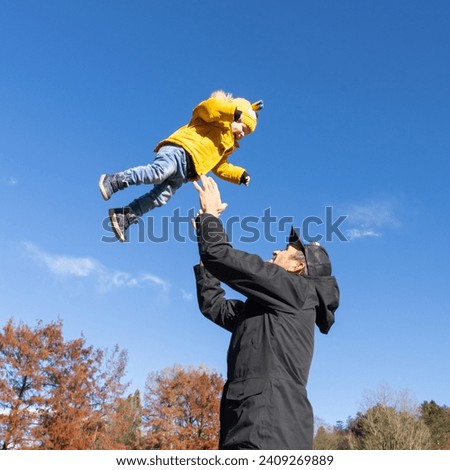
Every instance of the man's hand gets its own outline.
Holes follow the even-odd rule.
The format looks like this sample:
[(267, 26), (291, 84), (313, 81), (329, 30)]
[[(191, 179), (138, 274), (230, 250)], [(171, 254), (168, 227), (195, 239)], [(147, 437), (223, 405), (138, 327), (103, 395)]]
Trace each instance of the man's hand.
[(221, 199), (220, 192), (216, 183), (212, 178), (204, 175), (200, 175), (200, 181), (202, 185), (201, 187), (196, 180), (192, 183), (199, 194), (200, 210), (204, 213), (208, 213), (217, 217), (226, 209), (227, 205), (226, 203), (222, 203)]

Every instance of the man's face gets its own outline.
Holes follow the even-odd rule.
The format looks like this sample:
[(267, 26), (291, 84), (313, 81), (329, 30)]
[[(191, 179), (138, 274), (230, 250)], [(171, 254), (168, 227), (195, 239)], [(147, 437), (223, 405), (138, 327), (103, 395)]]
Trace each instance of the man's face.
[(292, 272), (298, 272), (303, 270), (305, 266), (305, 262), (299, 262), (298, 255), (299, 247), (295, 244), (288, 244), (284, 250), (274, 250), (272, 259), (267, 262), (270, 262), (276, 264), (283, 268), (287, 271)]

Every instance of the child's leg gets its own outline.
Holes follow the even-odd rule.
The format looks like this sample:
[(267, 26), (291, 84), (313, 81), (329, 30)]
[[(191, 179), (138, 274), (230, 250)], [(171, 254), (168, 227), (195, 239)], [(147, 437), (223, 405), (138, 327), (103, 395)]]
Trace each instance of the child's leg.
[(135, 215), (141, 216), (145, 213), (150, 211), (155, 208), (166, 204), (169, 200), (182, 185), (183, 183), (183, 179), (174, 179), (166, 180), (164, 183), (156, 185), (154, 187), (150, 192), (136, 199), (128, 205)]
[(155, 208), (164, 205), (173, 195), (176, 191), (183, 183), (183, 179), (172, 179), (155, 186), (150, 192), (136, 199), (126, 207), (122, 208), (110, 209), (109, 214), (112, 229), (119, 241), (124, 242), (127, 238), (127, 232), (130, 225), (138, 222), (140, 217), (145, 213)]
[(124, 179), (130, 184), (153, 184), (158, 185), (169, 179), (179, 171), (180, 159), (180, 153), (184, 151), (178, 147), (168, 146), (164, 146), (157, 153), (154, 160), (151, 164), (131, 168), (123, 172)]
[(183, 183), (188, 181), (186, 173), (186, 159), (184, 150), (179, 147), (162, 147), (158, 153), (153, 164), (143, 167), (139, 167), (128, 170), (121, 175), (128, 173), (128, 177), (133, 179), (129, 184), (138, 184), (158, 181), (163, 180), (159, 183), (156, 183), (151, 191), (137, 199), (124, 208), (111, 209), (109, 212), (110, 218), (114, 232), (120, 241), (125, 241), (128, 228), (131, 224), (136, 223), (143, 214), (166, 203)]
[(113, 194), (120, 190), (127, 188), (129, 185), (150, 184), (160, 184), (169, 179), (181, 173), (186, 177), (186, 158), (184, 150), (180, 147), (174, 146), (164, 146), (158, 151), (152, 164), (131, 168), (125, 171), (111, 174), (101, 174), (99, 181), (99, 186), (101, 194), (104, 200), (109, 200)]

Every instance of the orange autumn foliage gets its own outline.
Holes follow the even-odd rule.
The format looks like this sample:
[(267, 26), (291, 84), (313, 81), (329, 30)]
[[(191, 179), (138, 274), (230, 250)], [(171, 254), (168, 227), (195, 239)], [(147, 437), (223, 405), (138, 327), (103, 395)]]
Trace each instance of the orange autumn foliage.
[(127, 358), (125, 351), (119, 351), (117, 347), (109, 357), (102, 351), (86, 345), (84, 338), (65, 341), (62, 335), (62, 322), (45, 325), (40, 322), (34, 329), (24, 324), (15, 325), (10, 319), (0, 333), (0, 449), (83, 449), (114, 448), (115, 444), (108, 437), (108, 423), (114, 416), (115, 406), (125, 387), (121, 382), (124, 375)]
[(202, 367), (185, 369), (179, 366), (175, 366), (149, 375), (146, 386), (144, 416), (147, 431), (146, 438), (147, 443), (146, 448), (153, 449), (201, 450), (218, 448), (220, 398), (223, 386), (223, 380), (221, 376)]

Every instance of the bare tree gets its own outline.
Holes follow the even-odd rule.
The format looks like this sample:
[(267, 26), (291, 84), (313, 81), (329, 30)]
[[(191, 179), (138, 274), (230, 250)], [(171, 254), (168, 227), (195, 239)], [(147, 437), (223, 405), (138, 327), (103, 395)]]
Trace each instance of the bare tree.
[(350, 446), (355, 449), (390, 450), (398, 450), (429, 449), (431, 445), (431, 436), (428, 428), (420, 418), (419, 407), (414, 402), (407, 391), (395, 392), (387, 386), (381, 386), (374, 394), (366, 397), (365, 411), (359, 413), (350, 426), (351, 433)]

